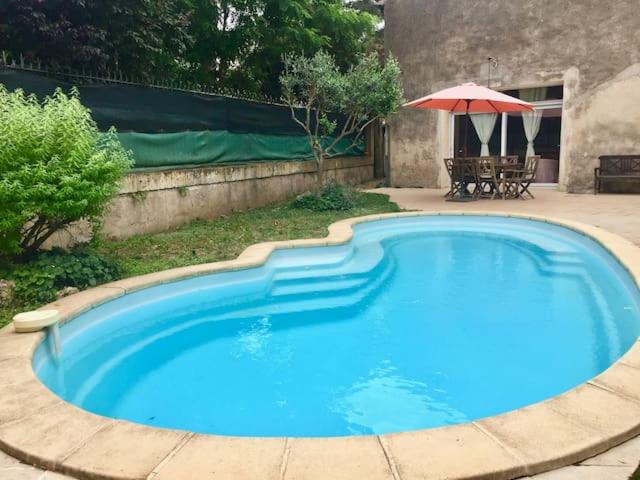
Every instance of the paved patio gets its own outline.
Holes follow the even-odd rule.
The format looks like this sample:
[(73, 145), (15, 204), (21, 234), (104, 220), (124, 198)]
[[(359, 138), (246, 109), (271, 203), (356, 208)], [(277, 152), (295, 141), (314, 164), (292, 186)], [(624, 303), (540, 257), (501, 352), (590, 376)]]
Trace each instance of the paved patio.
[[(564, 194), (550, 189), (540, 189), (534, 190), (537, 199), (525, 201), (515, 200), (505, 201), (499, 200), (468, 203), (445, 202), (442, 197), (445, 191), (421, 189), (380, 189), (376, 191), (389, 194), (393, 200), (405, 209), (435, 211), (460, 210), (509, 211), (550, 216), (583, 222), (601, 227), (623, 236), (640, 245), (640, 196), (601, 195), (597, 196)], [(640, 460), (640, 436), (605, 453), (575, 465), (532, 477), (538, 480), (627, 480)], [(70, 478), (55, 473), (43, 471), (23, 464), (0, 452), (0, 478), (10, 480), (62, 480)]]
[(411, 188), (403, 189), (385, 188), (371, 191), (389, 194), (392, 200), (405, 209), (412, 210), (441, 211), (455, 210), (484, 211), (507, 211), (544, 215), (587, 223), (603, 228), (620, 235), (640, 245), (640, 195), (614, 195), (566, 194), (550, 188), (531, 188), (536, 198), (531, 200), (482, 200), (464, 203), (443, 201), (446, 190)]

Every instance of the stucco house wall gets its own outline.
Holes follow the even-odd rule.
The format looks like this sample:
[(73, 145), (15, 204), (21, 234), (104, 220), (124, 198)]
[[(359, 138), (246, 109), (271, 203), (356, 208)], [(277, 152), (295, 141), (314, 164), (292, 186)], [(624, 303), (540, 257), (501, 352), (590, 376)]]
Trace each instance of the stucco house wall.
[[(503, 90), (563, 84), (563, 104), (560, 161), (559, 188), (572, 192), (593, 191), (593, 171), (599, 155), (640, 153), (640, 3), (636, 0), (588, 0), (570, 1), (548, 0), (387, 0), (385, 8), (385, 47), (398, 58), (402, 68), (406, 99), (413, 99), (443, 88), (470, 81), (486, 85), (489, 56), (497, 58), (500, 65), (491, 72), (491, 87)], [(401, 109), (390, 121), (390, 183), (398, 187), (442, 187), (448, 183), (442, 160), (449, 152), (449, 113)]]

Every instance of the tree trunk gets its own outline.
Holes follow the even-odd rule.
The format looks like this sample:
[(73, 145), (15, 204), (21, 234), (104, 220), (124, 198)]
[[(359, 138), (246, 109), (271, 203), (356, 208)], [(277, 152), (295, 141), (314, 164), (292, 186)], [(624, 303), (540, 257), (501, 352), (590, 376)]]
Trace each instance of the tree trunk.
[(28, 258), (41, 248), (45, 241), (49, 238), (64, 225), (64, 223), (48, 221), (43, 218), (39, 218), (29, 226), (22, 236), (20, 243), (20, 248), (23, 250), (21, 256)]

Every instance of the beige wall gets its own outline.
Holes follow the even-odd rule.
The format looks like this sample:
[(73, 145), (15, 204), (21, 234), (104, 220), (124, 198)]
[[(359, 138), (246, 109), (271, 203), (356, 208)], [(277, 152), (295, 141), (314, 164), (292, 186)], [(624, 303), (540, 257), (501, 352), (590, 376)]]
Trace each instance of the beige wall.
[[(126, 176), (121, 192), (114, 200), (104, 220), (103, 232), (107, 237), (122, 238), (137, 234), (166, 231), (196, 219), (210, 219), (222, 215), (283, 200), (313, 188), (316, 180), (314, 161), (287, 161), (283, 162), (267, 162), (238, 165), (132, 172)], [(371, 180), (373, 176), (373, 160), (369, 157), (350, 157), (327, 160), (328, 175), (344, 183), (356, 184)]]
[[(492, 74), (492, 88), (507, 89), (562, 84), (564, 93), (560, 167), (560, 188), (576, 192), (592, 191), (593, 171), (599, 155), (640, 153), (640, 5), (637, 0), (611, 0), (607, 2), (592, 0), (388, 0), (385, 9), (385, 40), (387, 49), (397, 56), (402, 66), (407, 99), (413, 99), (446, 87), (469, 81), (487, 84), (487, 56), (498, 58), (499, 66)], [(441, 187), (447, 182), (441, 159), (448, 153), (448, 113), (403, 110), (391, 120), (391, 185), (396, 186)]]

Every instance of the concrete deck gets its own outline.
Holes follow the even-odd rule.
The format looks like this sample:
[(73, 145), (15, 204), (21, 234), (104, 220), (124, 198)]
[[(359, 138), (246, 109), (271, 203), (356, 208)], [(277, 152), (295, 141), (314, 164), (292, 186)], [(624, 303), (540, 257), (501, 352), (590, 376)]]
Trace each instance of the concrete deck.
[[(530, 477), (523, 478), (523, 480), (628, 480), (640, 461), (640, 436), (610, 450), (576, 465), (562, 468)], [(0, 478), (4, 480), (73, 480), (71, 477), (49, 471), (45, 471), (21, 462), (0, 451)], [(259, 480), (261, 476), (257, 476), (254, 480)]]
[[(563, 395), (515, 411), (463, 425), (389, 435), (319, 439), (264, 439), (212, 436), (158, 429), (89, 414), (59, 399), (40, 384), (31, 368), (31, 356), (42, 334), (14, 334), (10, 327), (0, 330), (0, 359), (5, 374), (0, 379), (0, 448), (25, 461), (82, 478), (127, 479), (198, 479), (202, 478), (265, 479), (383, 478), (390, 480), (430, 479), (515, 478), (583, 461), (539, 478), (550, 480), (601, 478), (614, 479), (633, 470), (632, 460), (638, 449), (638, 440), (623, 445), (619, 454), (614, 451), (593, 457), (640, 434), (640, 342), (604, 373)], [(540, 192), (536, 201), (484, 201), (466, 205), (443, 202), (440, 191), (416, 190), (386, 190), (402, 207), (463, 214), (484, 214), (507, 210), (511, 216), (524, 216), (557, 223), (595, 238), (623, 263), (640, 284), (640, 249), (629, 241), (591, 225), (598, 225), (640, 241), (640, 223), (637, 214), (640, 197), (602, 197), (570, 196), (551, 191)], [(421, 213), (404, 213), (345, 220), (332, 225), (326, 239), (258, 244), (248, 248), (238, 260), (171, 270), (120, 281), (62, 299), (49, 306), (59, 309), (65, 321), (103, 301), (146, 286), (210, 272), (261, 265), (275, 248), (346, 243), (351, 237), (352, 225), (362, 221)], [(0, 478), (16, 473), (15, 478), (65, 478), (26, 467), (5, 456), (0, 459)], [(625, 219), (615, 218), (618, 209), (628, 212)], [(594, 210), (589, 222), (585, 216), (589, 209)], [(583, 202), (595, 202), (588, 209)]]
[(413, 188), (401, 189), (387, 188), (370, 191), (389, 194), (391, 199), (401, 207), (408, 210), (440, 211), (444, 212), (457, 210), (470, 211), (509, 211), (523, 214), (542, 215), (581, 222), (599, 227), (622, 236), (640, 246), (640, 195), (614, 195), (566, 194), (550, 188), (531, 188), (536, 198), (529, 200), (481, 200), (467, 203), (447, 202), (442, 198), (447, 190)]

